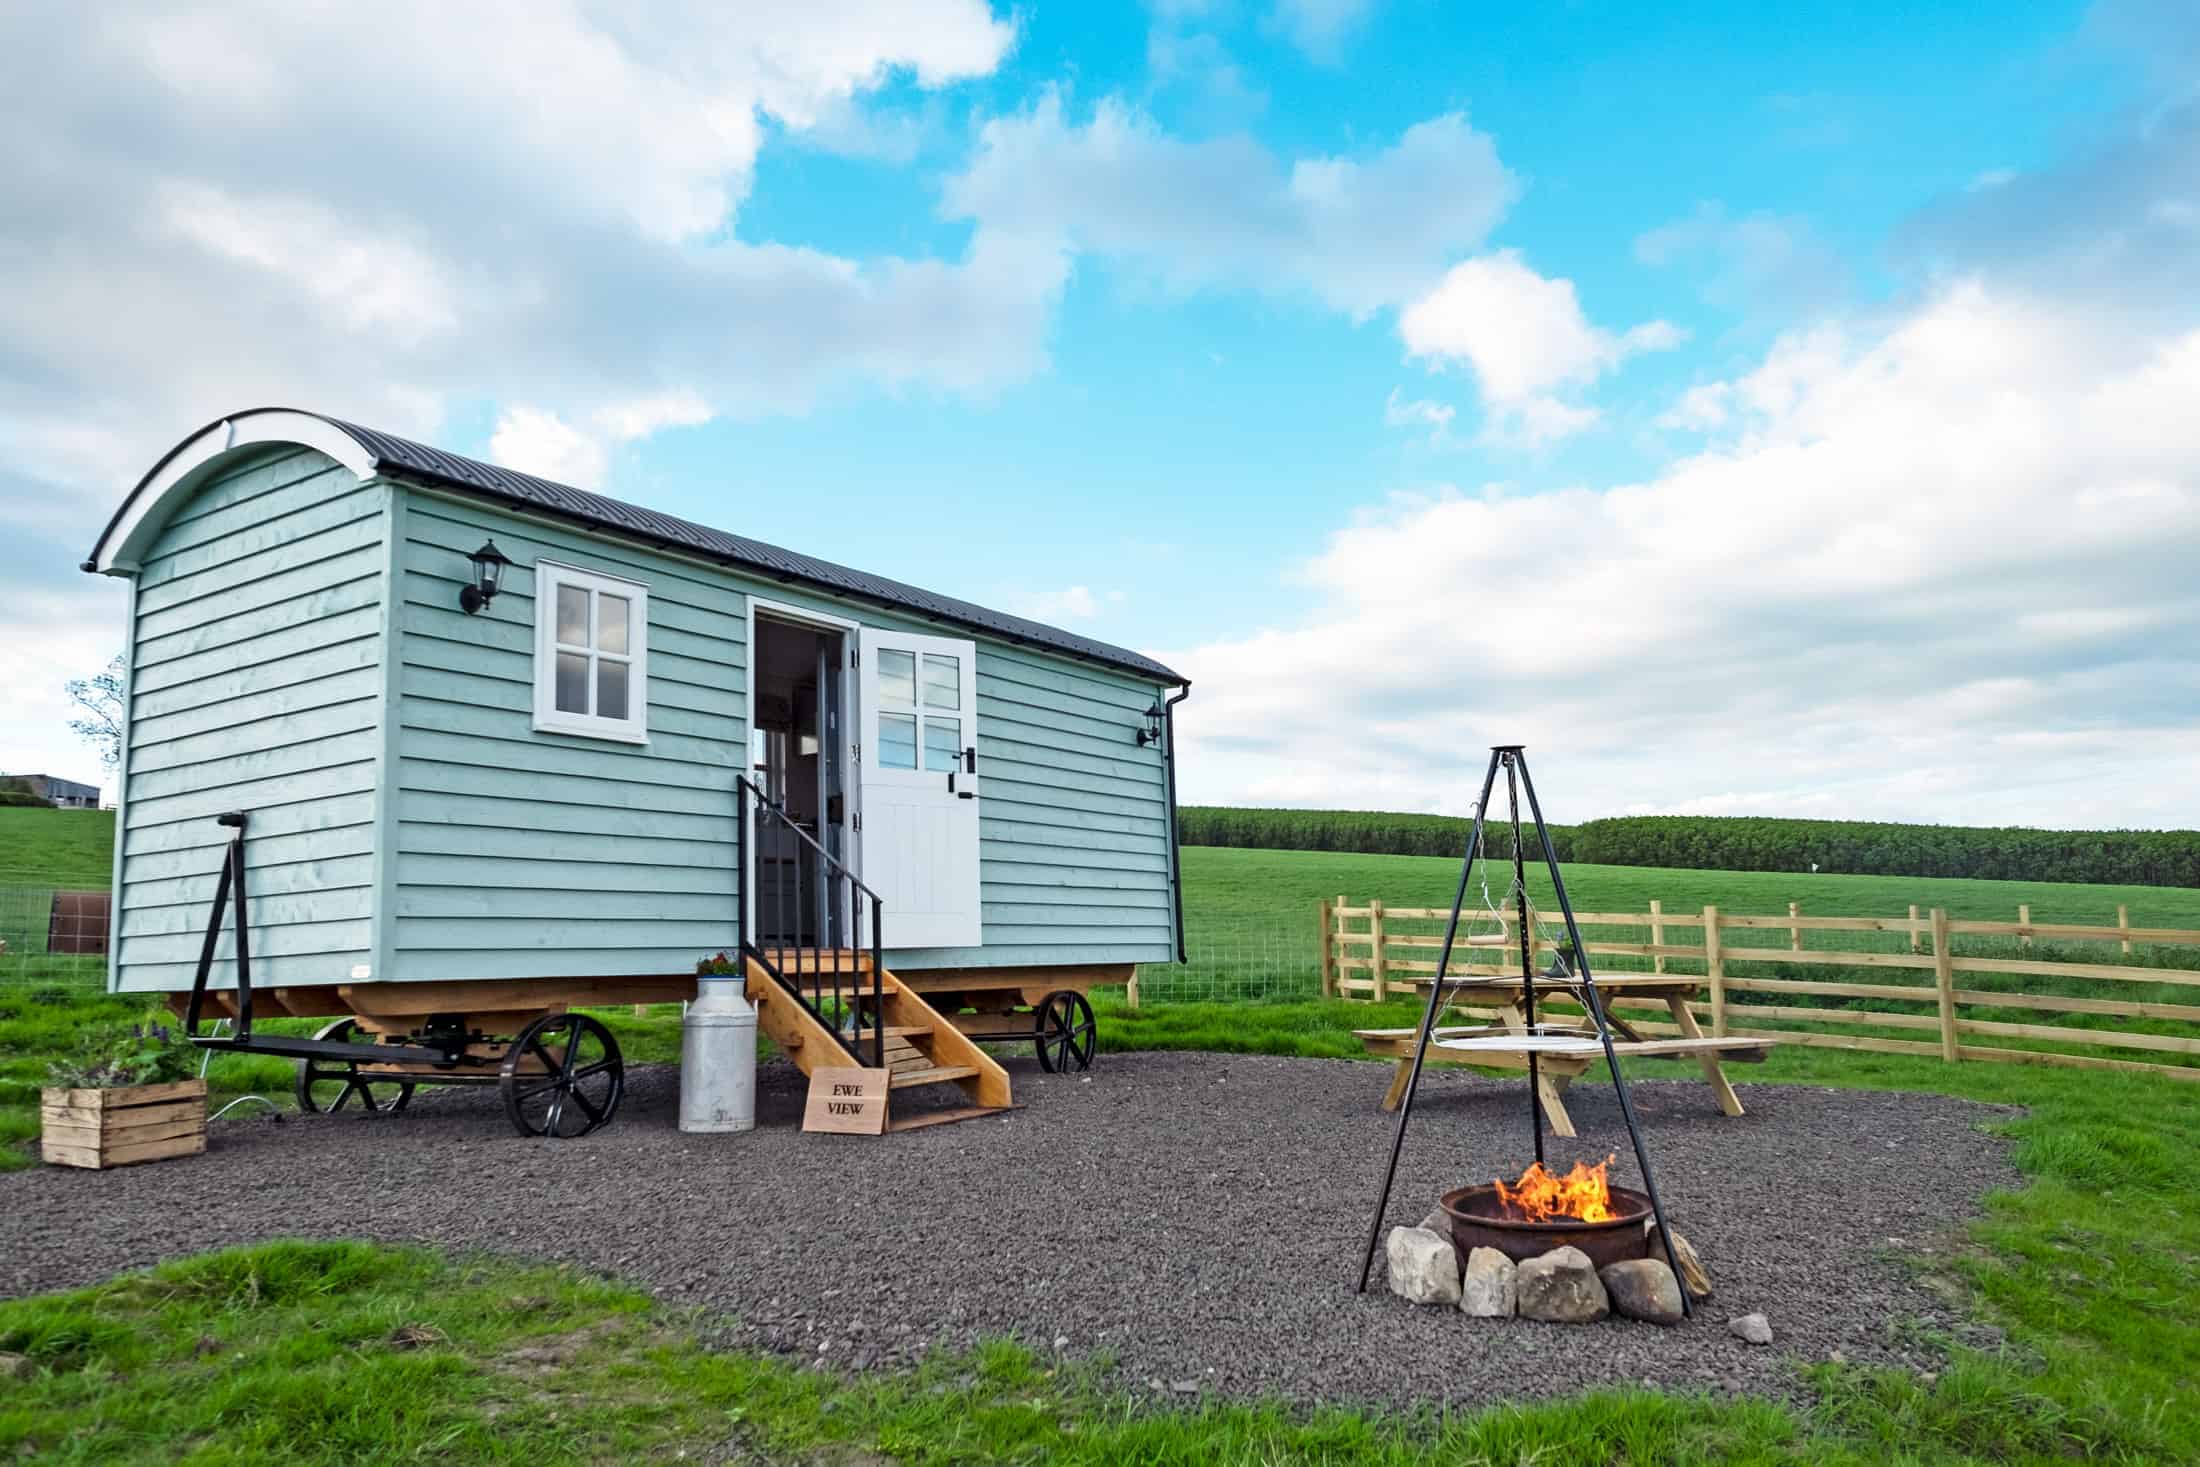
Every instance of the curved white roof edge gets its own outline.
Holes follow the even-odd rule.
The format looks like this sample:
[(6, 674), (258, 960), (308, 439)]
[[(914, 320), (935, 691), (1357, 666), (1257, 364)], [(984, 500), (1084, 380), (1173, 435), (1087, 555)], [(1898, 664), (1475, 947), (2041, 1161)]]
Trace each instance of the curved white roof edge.
[(102, 574), (133, 575), (139, 570), (142, 557), (174, 512), (189, 497), (217, 461), (239, 448), (283, 442), (321, 451), (364, 481), (377, 473), (377, 458), (349, 433), (324, 418), (291, 409), (264, 408), (233, 415), (206, 427), (177, 445), (135, 487), (104, 530), (82, 569)]

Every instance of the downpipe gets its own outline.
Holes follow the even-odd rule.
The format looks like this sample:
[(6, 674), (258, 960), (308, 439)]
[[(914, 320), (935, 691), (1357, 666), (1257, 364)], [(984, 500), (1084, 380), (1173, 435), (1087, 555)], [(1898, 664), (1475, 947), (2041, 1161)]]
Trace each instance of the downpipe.
[(1164, 751), (1176, 962), (1180, 964), (1188, 962), (1185, 934), (1177, 796), (1174, 714), (1175, 706), (1189, 697), (1191, 685), (1187, 680), (1176, 694), (1167, 699), (1164, 708), (1166, 742)]

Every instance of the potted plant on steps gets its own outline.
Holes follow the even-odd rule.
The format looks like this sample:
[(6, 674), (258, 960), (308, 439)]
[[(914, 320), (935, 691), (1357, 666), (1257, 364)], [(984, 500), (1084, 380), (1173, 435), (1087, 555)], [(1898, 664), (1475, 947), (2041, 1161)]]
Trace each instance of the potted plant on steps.
[(165, 1024), (107, 1025), (87, 1035), (75, 1056), (51, 1066), (52, 1084), (42, 1091), (41, 1151), (47, 1163), (96, 1169), (200, 1153), (205, 1149), (207, 1085), (195, 1072), (198, 1052)]

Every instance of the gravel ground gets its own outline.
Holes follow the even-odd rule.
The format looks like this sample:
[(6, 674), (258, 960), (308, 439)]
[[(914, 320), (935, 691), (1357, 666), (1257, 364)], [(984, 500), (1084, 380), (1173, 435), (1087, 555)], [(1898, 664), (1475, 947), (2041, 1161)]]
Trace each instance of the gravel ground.
[[(800, 1134), (801, 1076), (781, 1061), (760, 1067), (760, 1129), (742, 1136), (690, 1137), (676, 1131), (676, 1071), (636, 1066), (616, 1124), (580, 1142), (530, 1143), (510, 1134), (494, 1091), (424, 1091), (402, 1118), (225, 1119), (202, 1158), (95, 1173), (45, 1167), (0, 1177), (0, 1294), (82, 1285), (166, 1256), (278, 1236), (342, 1236), (480, 1247), (602, 1269), (728, 1316), (727, 1341), (859, 1369), (901, 1363), (937, 1341), (958, 1345), (1005, 1334), (1077, 1356), (1112, 1355), (1131, 1388), (1346, 1401), (1467, 1403), (1627, 1382), (1785, 1394), (1795, 1390), (1792, 1359), (1931, 1364), (1892, 1327), (1920, 1319), (1951, 1328), (1962, 1324), (1896, 1255), (1928, 1249), (1978, 1210), (1981, 1193), (2020, 1181), (2001, 1144), (1978, 1129), (2009, 1111), (1938, 1097), (1744, 1084), (1747, 1118), (1722, 1118), (1701, 1082), (1640, 1083), (1634, 1092), (1672, 1216), (1701, 1252), (1718, 1292), (1692, 1323), (1671, 1329), (1617, 1321), (1586, 1327), (1481, 1321), (1388, 1296), (1351, 1290), (1393, 1122), (1376, 1109), (1389, 1068), (1349, 1061), (1165, 1053), (1103, 1057), (1089, 1076), (1050, 1076), (1010, 1060), (1021, 1111), (877, 1139)], [(1524, 1085), (1435, 1070), (1425, 1076), (1389, 1222), (1415, 1222), (1444, 1188), (1517, 1171), (1527, 1153)], [(1614, 1181), (1637, 1179), (1610, 1087), (1582, 1082), (1568, 1100), (1584, 1140), (1551, 1143), (1555, 1163), (1620, 1151)], [(1726, 1319), (1754, 1309), (1771, 1317), (1776, 1345), (1753, 1348), (1726, 1333)]]

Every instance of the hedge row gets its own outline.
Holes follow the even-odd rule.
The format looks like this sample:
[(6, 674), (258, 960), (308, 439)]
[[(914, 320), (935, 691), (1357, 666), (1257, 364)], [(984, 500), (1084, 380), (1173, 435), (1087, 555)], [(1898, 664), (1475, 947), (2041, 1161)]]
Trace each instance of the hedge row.
[(2200, 887), (2200, 831), (2063, 831), (2016, 827), (1988, 828), (1869, 822), (1733, 817), (1640, 816), (1595, 820), (1576, 828), (1575, 859), (1591, 863), (1770, 871), (1822, 871), (1846, 873)]
[[(1178, 811), (1181, 844), (1374, 854), (1458, 856), (1464, 849), (1472, 822), (1453, 816), (1380, 812), (1183, 806)], [(1494, 824), (1485, 831), (1492, 856), (1511, 858), (1510, 825)], [(1560, 860), (1572, 860), (1572, 827), (1551, 826), (1552, 841)], [(1531, 856), (1537, 855), (1531, 826), (1527, 835)]]
[[(1644, 816), (1603, 819), (1551, 829), (1560, 860), (1599, 864), (1750, 871), (1819, 871), (1844, 873), (2200, 887), (2200, 831), (2063, 831), (1743, 817)], [(1186, 806), (1179, 811), (1183, 844), (1365, 853), (1457, 856), (1464, 848), (1470, 822), (1460, 817), (1395, 813)], [(1510, 858), (1510, 830), (1499, 825), (1490, 832), (1492, 855)]]

